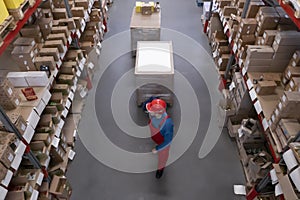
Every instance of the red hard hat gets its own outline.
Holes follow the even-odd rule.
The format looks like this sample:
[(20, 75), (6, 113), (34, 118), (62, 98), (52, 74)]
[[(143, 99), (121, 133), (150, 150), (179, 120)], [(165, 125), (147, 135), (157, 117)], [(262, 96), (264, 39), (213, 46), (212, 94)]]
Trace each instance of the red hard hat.
[(166, 102), (160, 99), (155, 99), (151, 102), (146, 104), (146, 108), (148, 112), (156, 112), (161, 113), (165, 112), (166, 106), (167, 106)]

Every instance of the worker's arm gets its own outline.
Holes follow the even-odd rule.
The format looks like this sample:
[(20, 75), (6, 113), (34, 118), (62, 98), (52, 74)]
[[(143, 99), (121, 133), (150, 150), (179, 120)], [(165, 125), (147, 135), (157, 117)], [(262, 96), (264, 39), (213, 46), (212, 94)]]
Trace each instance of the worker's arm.
[(164, 138), (164, 142), (161, 144), (156, 146), (156, 150), (159, 151), (163, 150), (165, 147), (169, 146), (172, 140), (173, 136), (173, 129), (174, 125), (172, 120), (170, 117), (165, 123), (164, 127), (162, 128), (161, 133), (162, 134)]

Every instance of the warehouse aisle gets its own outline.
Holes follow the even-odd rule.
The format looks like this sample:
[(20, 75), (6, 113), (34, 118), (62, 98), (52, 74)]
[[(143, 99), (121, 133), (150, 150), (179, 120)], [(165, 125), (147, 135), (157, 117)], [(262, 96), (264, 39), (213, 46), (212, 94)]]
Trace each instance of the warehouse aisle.
[[(175, 68), (188, 79), (198, 98), (201, 116), (199, 124), (199, 130), (194, 141), (182, 157), (166, 168), (165, 175), (159, 180), (155, 179), (155, 172), (136, 174), (121, 172), (110, 168), (96, 160), (88, 151), (79, 139), (76, 143), (75, 150), (77, 154), (70, 166), (67, 175), (73, 187), (72, 200), (80, 200), (84, 199), (95, 200), (178, 200), (186, 199), (191, 200), (203, 199), (208, 200), (238, 200), (244, 198), (233, 194), (233, 184), (244, 184), (244, 177), (235, 143), (230, 140), (226, 132), (222, 134), (217, 144), (209, 155), (199, 160), (198, 153), (208, 126), (209, 110), (210, 101), (208, 97), (208, 90), (201, 76), (188, 61), (176, 54), (174, 58)], [(116, 145), (123, 149), (134, 152), (149, 152), (153, 144), (150, 140), (134, 138), (123, 133), (115, 123), (110, 109), (111, 95), (115, 85), (122, 75), (132, 69), (134, 65), (134, 60), (129, 52), (116, 59), (103, 74), (98, 85), (93, 85), (96, 91), (95, 100), (96, 104), (95, 108), (99, 122), (108, 134), (106, 136)], [(179, 31), (194, 39), (209, 52), (210, 48), (206, 37), (202, 32), (201, 18), (201, 8), (197, 8), (195, 0), (185, 0), (183, 5), (183, 0), (166, 0), (161, 2), (162, 12), (162, 27)], [(128, 30), (134, 1), (126, 0), (115, 0), (109, 12), (109, 32), (105, 35), (106, 40), (111, 39), (116, 34)], [(137, 125), (146, 125), (148, 119), (135, 104), (134, 94), (131, 100), (130, 115)], [(174, 105), (169, 111), (175, 123), (175, 132), (180, 124), (180, 109), (176, 99)], [(81, 124), (88, 119), (90, 113), (85, 109), (82, 114)], [(79, 124), (79, 134), (89, 134), (89, 130), (82, 130)], [(111, 46), (110, 49), (104, 49), (101, 51), (112, 51), (119, 46)], [(88, 98), (86, 104), (92, 104), (92, 99)], [(99, 66), (102, 64), (100, 59)]]

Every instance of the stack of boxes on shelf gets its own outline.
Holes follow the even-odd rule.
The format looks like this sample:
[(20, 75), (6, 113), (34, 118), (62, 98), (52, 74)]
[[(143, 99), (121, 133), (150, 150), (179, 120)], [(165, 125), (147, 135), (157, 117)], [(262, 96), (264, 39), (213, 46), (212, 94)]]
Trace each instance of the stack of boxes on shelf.
[[(258, 114), (258, 119), (263, 128), (259, 131), (266, 137), (266, 142), (251, 144), (254, 148), (260, 149), (258, 153), (268, 151), (272, 156), (273, 160), (268, 158), (265, 166), (266, 172), (272, 167), (268, 162), (278, 162), (283, 154), (289, 147), (290, 143), (297, 139), (300, 131), (300, 126), (299, 122), (300, 116), (298, 111), (299, 107), (300, 92), (299, 88), (300, 76), (300, 57), (299, 48), (300, 34), (290, 18), (289, 18), (281, 7), (268, 7), (262, 0), (251, 1), (248, 9), (244, 18), (240, 17), (243, 11), (244, 1), (235, 1), (217, 0), (215, 3), (218, 13), (213, 14), (211, 20), (208, 34), (211, 44), (213, 52), (213, 56), (221, 76), (227, 72), (226, 76), (229, 88), (223, 91), (227, 107), (223, 109), (229, 110), (227, 125), (230, 136), (238, 138), (238, 143), (240, 152), (246, 152), (242, 148), (239, 127), (245, 117), (246, 113), (250, 117), (256, 117)], [(259, 171), (252, 170), (252, 174), (245, 168), (248, 172), (246, 174), (248, 180), (254, 177), (259, 177)], [(287, 176), (288, 185), (293, 185), (297, 188), (300, 182), (292, 180)], [(285, 198), (287, 194), (286, 191), (287, 186), (283, 184), (281, 185)], [(231, 55), (234, 57), (234, 62), (227, 64)], [(256, 110), (256, 114), (252, 115), (252, 110)], [(257, 183), (253, 179), (252, 183)], [(227, 69), (228, 65), (232, 68)], [(244, 165), (248, 163), (243, 162)]]
[(264, 146), (265, 140), (262, 132), (257, 121), (251, 118), (243, 119), (238, 129), (238, 135), (236, 139), (238, 145), (240, 156), (241, 161), (245, 172), (246, 177), (247, 185), (250, 188), (259, 182), (270, 170), (272, 166), (272, 158), (270, 154), (269, 154)]
[[(48, 0), (41, 5), (20, 32), (21, 37), (16, 38), (13, 44), (12, 56), (21, 71), (15, 72), (1, 71), (0, 88), (1, 95), (0, 104), (6, 111), (8, 116), (18, 129), (23, 138), (19, 140), (11, 133), (7, 133), (4, 125), (0, 122), (0, 177), (2, 181), (0, 187), (1, 199), (50, 199), (70, 199), (72, 189), (65, 175), (69, 161), (74, 159), (75, 154), (73, 150), (77, 133), (77, 128), (84, 103), (83, 99), (86, 95), (89, 82), (92, 79), (94, 64), (88, 61), (90, 52), (100, 46), (106, 28), (107, 12), (106, 1), (103, 1), (102, 9), (97, 8), (98, 1), (90, 0), (82, 0), (68, 1), (73, 17), (68, 18), (64, 2), (59, 0)], [(42, 169), (35, 169), (31, 161), (23, 157), (25, 151), (28, 146), (41, 164)], [(48, 175), (53, 180), (49, 183), (45, 181)]]
[(20, 103), (20, 97), (18, 93), (16, 91), (14, 87), (8, 79), (3, 77), (0, 77), (0, 97), (1, 95), (0, 101), (0, 105), (8, 110), (11, 110), (16, 108)]

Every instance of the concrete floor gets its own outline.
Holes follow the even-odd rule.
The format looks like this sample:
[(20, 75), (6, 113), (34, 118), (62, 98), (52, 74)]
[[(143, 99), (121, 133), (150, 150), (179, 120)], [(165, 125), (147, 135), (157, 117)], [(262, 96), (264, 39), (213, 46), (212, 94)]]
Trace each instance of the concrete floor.
[[(200, 75), (187, 60), (176, 54), (174, 58), (175, 67), (189, 82), (196, 93), (201, 113), (197, 135), (192, 144), (180, 158), (166, 168), (164, 176), (159, 180), (155, 180), (155, 172), (139, 173), (126, 173), (107, 167), (90, 154), (79, 139), (76, 143), (75, 150), (77, 154), (74, 161), (69, 165), (67, 176), (71, 183), (73, 188), (72, 200), (80, 200), (84, 199), (95, 200), (181, 200), (185, 199), (194, 200), (198, 199), (217, 200), (237, 200), (245, 198), (233, 194), (233, 184), (244, 184), (244, 177), (235, 143), (229, 139), (228, 134), (224, 131), (212, 151), (204, 159), (199, 159), (198, 153), (208, 127), (210, 112), (209, 108), (211, 103), (208, 97), (208, 89), (204, 82), (203, 78), (206, 74)], [(98, 85), (94, 85), (95, 99), (88, 97), (86, 104), (91, 105), (93, 101), (97, 102), (94, 108), (99, 123), (107, 134), (110, 141), (122, 149), (133, 152), (148, 152), (154, 144), (148, 139), (138, 139), (125, 134), (121, 131), (114, 120), (110, 107), (113, 87), (122, 75), (132, 69), (134, 65), (134, 60), (129, 52), (117, 58), (102, 75)], [(200, 19), (202, 10), (196, 6), (196, 2), (192, 0), (181, 1), (177, 0), (166, 0), (161, 2), (162, 12), (162, 27), (175, 30), (185, 34), (197, 41), (209, 53), (210, 48), (206, 37), (203, 33)], [(115, 34), (129, 30), (130, 19), (134, 2), (129, 0), (115, 0), (109, 12), (109, 32), (105, 35), (105, 40), (111, 39)], [(130, 100), (130, 113), (133, 120), (139, 127), (147, 124), (147, 117), (142, 113), (141, 109), (135, 106), (135, 99), (134, 94)], [(180, 121), (180, 108), (176, 98), (174, 106), (168, 110), (175, 123), (175, 132), (177, 132)], [(89, 119), (90, 111), (84, 109), (79, 127), (79, 137), (84, 134), (88, 134), (96, 128), (83, 129), (83, 124)], [(102, 52), (113, 50), (119, 46), (113, 46), (102, 49)], [(100, 75), (96, 71), (95, 78)], [(100, 68), (103, 61), (99, 60)]]

